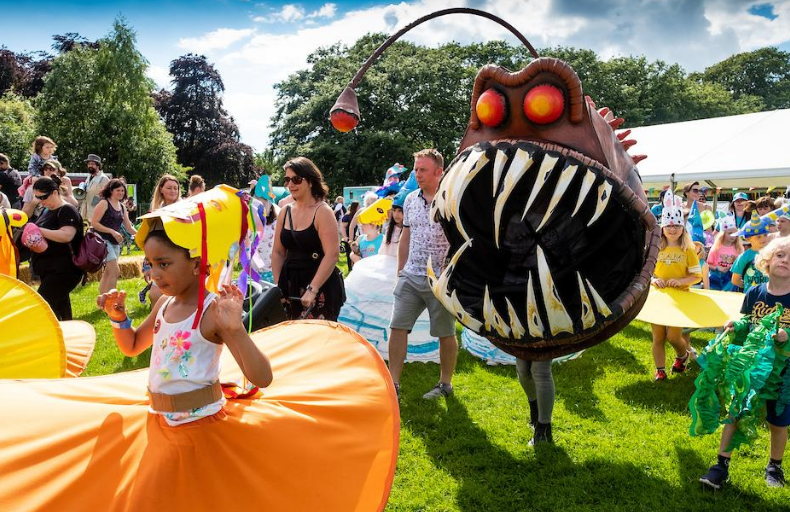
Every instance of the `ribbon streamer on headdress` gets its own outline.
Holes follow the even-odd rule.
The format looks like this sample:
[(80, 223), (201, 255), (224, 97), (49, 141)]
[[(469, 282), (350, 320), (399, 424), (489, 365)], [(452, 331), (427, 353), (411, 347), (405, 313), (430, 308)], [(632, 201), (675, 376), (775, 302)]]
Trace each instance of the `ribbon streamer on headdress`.
[(198, 328), (202, 315), (204, 307), (206, 288), (207, 260), (208, 249), (207, 246), (207, 230), (206, 215), (204, 207), (202, 203), (198, 203), (197, 206), (201, 224), (201, 233), (202, 237), (201, 244), (201, 248), (199, 284), (199, 291), (197, 311), (192, 326), (193, 330)]

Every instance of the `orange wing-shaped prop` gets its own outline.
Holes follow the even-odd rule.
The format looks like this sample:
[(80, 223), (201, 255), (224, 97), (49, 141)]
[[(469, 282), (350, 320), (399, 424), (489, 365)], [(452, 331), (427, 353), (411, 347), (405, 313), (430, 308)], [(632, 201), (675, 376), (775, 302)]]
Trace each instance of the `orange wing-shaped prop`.
[[(270, 358), (275, 379), (259, 399), (228, 400), (225, 418), (172, 428), (162, 425), (156, 416), (148, 413), (147, 372), (143, 370), (91, 378), (23, 381), (0, 380), (0, 407), (8, 421), (0, 421), (0, 500), (4, 510), (25, 511), (98, 510), (129, 511), (151, 510), (234, 511), (255, 510), (288, 511), (383, 511), (393, 480), (399, 440), (399, 412), (392, 382), (383, 360), (360, 335), (339, 324), (323, 321), (285, 322), (252, 335), (254, 341)], [(226, 349), (222, 362), (222, 382), (242, 379), (242, 373)]]

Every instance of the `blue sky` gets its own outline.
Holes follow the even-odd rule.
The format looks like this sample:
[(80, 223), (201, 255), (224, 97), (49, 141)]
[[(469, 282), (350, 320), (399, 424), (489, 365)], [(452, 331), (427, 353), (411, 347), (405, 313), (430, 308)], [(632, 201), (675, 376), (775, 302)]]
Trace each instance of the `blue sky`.
[[(317, 47), (338, 42), (350, 44), (369, 31), (391, 33), (422, 15), (451, 6), (466, 6), (487, 10), (509, 21), (537, 47), (563, 45), (592, 49), (605, 58), (621, 55), (644, 55), (649, 59), (680, 63), (687, 70), (700, 70), (733, 54), (772, 45), (790, 52), (790, 0), (773, 1), (705, 0), (447, 0), (296, 2), (242, 0), (78, 1), (0, 1), (0, 44), (14, 51), (50, 50), (52, 35), (75, 31), (92, 40), (108, 33), (116, 16), (122, 14), (138, 34), (138, 47), (150, 63), (149, 75), (161, 85), (167, 85), (167, 71), (170, 61), (188, 52), (205, 54), (221, 73), (226, 86), (225, 106), (236, 119), (244, 141), (260, 151), (266, 147), (275, 96), (272, 85), (307, 65), (304, 58)], [(436, 19), (412, 31), (407, 39), (420, 44), (437, 45), (452, 40), (465, 43), (513, 37), (490, 21), (469, 16), (453, 16)]]

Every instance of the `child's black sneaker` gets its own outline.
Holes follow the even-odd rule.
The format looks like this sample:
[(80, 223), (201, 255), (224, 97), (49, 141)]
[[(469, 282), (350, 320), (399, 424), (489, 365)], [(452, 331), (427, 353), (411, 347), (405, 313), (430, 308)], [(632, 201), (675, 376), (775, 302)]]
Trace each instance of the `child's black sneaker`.
[(699, 482), (706, 486), (715, 490), (720, 490), (728, 478), (728, 469), (726, 466), (717, 463), (710, 468), (707, 474), (706, 474), (699, 479)]
[(765, 478), (766, 482), (769, 487), (778, 488), (784, 487), (785, 479), (783, 470), (781, 466), (772, 462), (766, 467), (765, 474)]

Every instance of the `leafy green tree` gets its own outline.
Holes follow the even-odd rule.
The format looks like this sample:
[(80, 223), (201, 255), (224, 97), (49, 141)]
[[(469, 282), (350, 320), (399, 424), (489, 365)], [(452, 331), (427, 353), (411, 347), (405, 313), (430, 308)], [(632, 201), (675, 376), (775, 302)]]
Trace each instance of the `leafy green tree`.
[(264, 174), (271, 176), (271, 178), (276, 184), (282, 178), (283, 172), (282, 167), (277, 160), (274, 151), (270, 148), (254, 155), (254, 161), (256, 176), (260, 176)]
[(50, 135), (58, 144), (58, 155), (66, 167), (72, 170), (83, 169), (85, 156), (91, 152), (103, 157), (105, 170), (117, 176), (124, 175), (130, 183), (137, 183), (142, 189), (143, 198), (149, 195), (159, 176), (165, 172), (183, 176), (183, 170), (176, 162), (176, 148), (153, 106), (151, 98), (154, 83), (144, 75), (148, 63), (135, 47), (135, 34), (122, 18), (114, 23), (113, 31), (98, 42), (98, 46), (77, 45), (70, 51), (61, 54), (54, 60), (52, 70), (46, 77), (43, 91), (37, 99), (39, 133)]
[[(428, 48), (400, 41), (391, 46), (370, 69), (356, 90), (362, 115), (359, 129), (346, 134), (337, 133), (328, 122), (328, 112), (339, 94), (360, 66), (384, 39), (384, 34), (366, 35), (350, 47), (334, 45), (317, 49), (308, 59), (310, 67), (295, 73), (277, 85), (276, 113), (272, 120), (271, 146), (279, 165), (292, 156), (302, 155), (313, 159), (323, 171), (330, 186), (336, 191), (347, 184), (373, 184), (380, 181), (384, 170), (395, 162), (411, 164), (411, 152), (426, 147), (437, 147), (448, 160), (453, 157), (469, 117), (472, 86), (479, 68), (490, 62), (515, 71), (527, 65), (532, 58), (525, 48), (500, 41), (468, 45), (452, 43), (435, 48)], [(649, 60), (642, 56), (617, 57), (603, 62), (592, 50), (556, 47), (539, 50), (540, 55), (557, 57), (569, 63), (580, 77), (586, 94), (591, 96), (599, 106), (607, 106), (626, 120), (625, 127), (675, 122), (760, 111), (772, 102), (766, 90), (754, 88), (737, 94), (720, 83), (689, 77), (680, 65)], [(748, 58), (759, 60), (759, 54)]]
[(220, 74), (203, 56), (188, 54), (171, 62), (170, 69), (173, 91), (162, 90), (154, 95), (154, 103), (162, 117), (168, 130), (173, 134), (178, 151), (179, 162), (192, 168), (211, 183), (226, 183), (243, 187), (253, 176), (254, 158), (251, 147), (240, 142), (239, 132), (234, 120), (223, 107), (222, 95), (224, 87)]
[(308, 59), (311, 68), (297, 72), (276, 86), (278, 91), (271, 143), (280, 162), (301, 155), (311, 158), (321, 169), (330, 187), (336, 191), (349, 184), (372, 184), (381, 182), (385, 170), (397, 161), (410, 166), (413, 152), (426, 147), (437, 147), (449, 161), (454, 155), (469, 116), (469, 95), (476, 71), (463, 64), (463, 59), (470, 57), (457, 44), (431, 49), (400, 41), (391, 46), (368, 72), (356, 91), (363, 118), (359, 130), (346, 134), (337, 133), (329, 123), (328, 112), (338, 95), (362, 63), (386, 37), (380, 34), (364, 36), (353, 46), (348, 48), (337, 45), (316, 50)]
[(781, 51), (774, 47), (767, 47), (750, 52), (740, 53), (722, 61), (708, 68), (702, 73), (692, 76), (702, 83), (720, 84), (733, 95), (736, 100), (749, 96), (761, 97), (766, 109), (790, 108), (790, 52)]
[(35, 111), (30, 101), (11, 92), (7, 92), (0, 99), (0, 153), (4, 153), (9, 157), (12, 166), (26, 171), (32, 143), (36, 135), (35, 128)]

